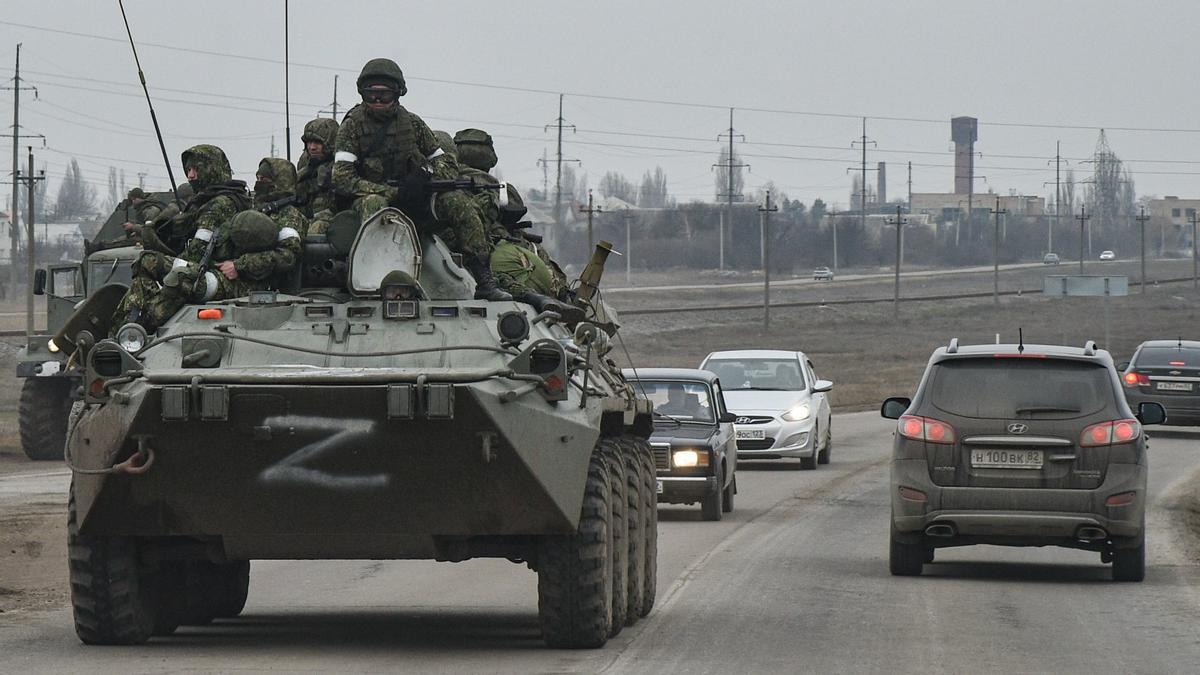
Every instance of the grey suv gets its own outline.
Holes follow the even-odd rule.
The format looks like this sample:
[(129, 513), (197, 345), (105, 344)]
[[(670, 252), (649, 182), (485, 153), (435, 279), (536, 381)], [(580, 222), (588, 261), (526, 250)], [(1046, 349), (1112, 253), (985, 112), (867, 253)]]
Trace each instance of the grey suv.
[(933, 353), (914, 398), (888, 398), (880, 409), (885, 418), (898, 419), (891, 468), (890, 572), (895, 575), (919, 575), (938, 547), (984, 544), (1019, 546), (1053, 545), (1101, 552), (1102, 562), (1112, 562), (1114, 580), (1142, 581), (1145, 564), (1146, 438), (1141, 426), (1161, 423), (1166, 417), (1161, 404), (1142, 402), (1136, 415), (1130, 410), (1109, 353), (1089, 342), (1082, 348), (1039, 345), (980, 345), (959, 347), (957, 339)]

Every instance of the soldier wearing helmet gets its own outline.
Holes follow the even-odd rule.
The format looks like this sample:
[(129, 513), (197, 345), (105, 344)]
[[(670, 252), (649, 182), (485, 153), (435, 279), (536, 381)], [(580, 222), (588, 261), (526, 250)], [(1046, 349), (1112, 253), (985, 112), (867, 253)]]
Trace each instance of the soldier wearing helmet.
[(497, 288), (489, 263), (491, 248), (484, 224), (473, 204), (471, 194), (461, 190), (436, 194), (431, 203), (428, 183), (431, 178), (456, 179), (460, 173), (454, 158), (439, 147), (433, 133), (420, 117), (406, 110), (397, 100), (407, 92), (402, 71), (393, 60), (379, 58), (370, 60), (363, 68), (356, 84), (363, 101), (347, 113), (338, 131), (332, 176), (335, 189), (339, 196), (353, 201), (352, 208), (364, 219), (387, 205), (399, 206), (414, 220), (422, 231), (433, 233), (447, 232), (454, 248), (463, 255), (465, 265), (477, 281), (476, 298), (508, 301), (511, 296)]
[(306, 233), (319, 234), (325, 231), (334, 214), (338, 211), (332, 177), (333, 158), (339, 124), (332, 118), (316, 118), (306, 123), (302, 137), (305, 149), (297, 163), (298, 172), (296, 190), (297, 205), (310, 222)]

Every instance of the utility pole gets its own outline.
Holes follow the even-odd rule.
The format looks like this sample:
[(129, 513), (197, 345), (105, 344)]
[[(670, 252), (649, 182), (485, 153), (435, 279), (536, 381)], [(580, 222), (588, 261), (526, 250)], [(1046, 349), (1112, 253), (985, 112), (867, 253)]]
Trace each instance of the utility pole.
[(563, 115), (563, 94), (559, 95), (558, 115), (554, 124), (545, 126), (544, 131), (553, 126), (557, 127), (557, 147), (555, 197), (553, 214), (555, 225), (559, 227), (563, 225), (561, 206), (561, 191), (562, 165), (564, 161), (571, 162), (580, 162), (576, 159), (563, 159), (563, 129), (568, 126), (574, 134), (577, 128), (573, 125), (566, 125)]
[(1193, 288), (1198, 288), (1197, 263), (1197, 240), (1196, 242), (1198, 216), (1195, 210), (1188, 216), (1192, 227), (1192, 241), (1193, 281)]
[(1080, 215), (1075, 217), (1080, 223), (1080, 252), (1079, 256), (1080, 272), (1081, 276), (1084, 272), (1084, 255), (1085, 237), (1084, 233), (1085, 223), (1092, 217), (1086, 214), (1086, 205), (1081, 203), (1081, 208)]
[(593, 228), (593, 214), (600, 213), (604, 210), (598, 205), (593, 208), (593, 197), (592, 190), (588, 189), (588, 205), (586, 209), (581, 207), (580, 211), (587, 214), (587, 231), (588, 247), (587, 251), (589, 256), (594, 249)]
[(730, 107), (729, 112), (729, 126), (727, 133), (719, 134), (717, 140), (728, 138), (728, 152), (725, 164), (714, 164), (713, 167), (722, 166), (726, 169), (727, 186), (725, 195), (717, 195), (726, 197), (727, 203), (726, 213), (722, 214), (719, 226), (719, 269), (723, 270), (725, 266), (725, 253), (724, 248), (726, 236), (726, 227), (732, 228), (732, 210), (735, 197), (740, 199), (741, 193), (734, 193), (734, 169), (749, 168), (748, 164), (735, 163), (734, 148), (733, 144), (736, 136), (744, 142), (746, 136), (735, 133), (733, 122), (734, 108)]
[(270, 143), (270, 157), (275, 158), (277, 157), (277, 154), (275, 142), (275, 137), (272, 133)]
[(138, 172), (138, 186), (140, 189), (144, 189), (144, 180), (147, 175), (147, 172)]
[(327, 113), (331, 114), (333, 118), (336, 122), (338, 110), (338, 75), (335, 74), (334, 79), (333, 98), (330, 110), (322, 110), (318, 111), (318, 115)]
[(33, 90), (36, 99), (37, 95), (36, 87), (21, 85), (20, 68), (20, 51), (22, 44), (18, 43), (16, 47), (16, 60), (12, 87), (0, 88), (6, 90), (12, 90), (14, 99), (14, 106), (12, 132), (12, 160), (13, 196), (10, 215), (10, 288), (15, 292), (18, 281), (18, 275), (16, 263), (16, 254), (19, 242), (18, 226), (19, 200), (19, 185), (17, 179), (19, 172), (19, 138), (20, 134), (19, 113), (19, 102), (21, 90)]
[[(1054, 183), (1056, 187), (1054, 220), (1052, 225), (1048, 226), (1048, 234), (1047, 253), (1053, 252), (1053, 227), (1060, 222), (1061, 214), (1061, 202), (1063, 197), (1061, 187), (1061, 164), (1070, 162), (1061, 157), (1061, 141), (1056, 141), (1056, 157), (1052, 161), (1055, 165), (1056, 174)], [(1043, 187), (1047, 184), (1043, 182)]]
[(26, 219), (27, 251), (26, 335), (26, 344), (30, 341), (34, 332), (34, 297), (32, 292), (34, 276), (35, 260), (35, 190), (36, 181), (45, 180), (44, 172), (39, 175), (34, 175), (34, 158), (31, 147), (28, 147), (28, 170), (26, 176), (15, 176), (14, 184), (18, 181), (26, 182), (28, 191), (28, 199)]
[(770, 291), (769, 246), (770, 234), (769, 223), (770, 214), (779, 210), (777, 206), (772, 206), (770, 191), (766, 191), (765, 205), (757, 208), (760, 213), (760, 246), (764, 277), (763, 322), (764, 331), (769, 331), (770, 315)]
[(630, 223), (632, 215), (627, 208), (622, 211), (622, 219), (624, 220), (626, 237), (625, 256), (626, 267), (625, 274), (627, 286), (632, 286), (631, 275), (631, 263), (632, 259), (631, 240), (631, 227)]
[(1146, 289), (1146, 249), (1145, 230), (1146, 222), (1150, 220), (1150, 216), (1146, 215), (1144, 206), (1140, 208), (1139, 215), (1134, 217), (1139, 223), (1140, 229), (1141, 265), (1140, 284), (1141, 288), (1140, 292), (1145, 295)]
[(896, 226), (896, 251), (894, 285), (894, 315), (898, 316), (899, 312), (900, 272), (901, 258), (902, 236), (902, 228), (907, 223), (907, 219), (902, 218), (902, 207), (898, 205), (896, 211), (896, 217), (886, 219), (885, 224)]
[(908, 188), (908, 206), (909, 212), (912, 212), (912, 162), (908, 160), (908, 178), (907, 182)]
[(867, 138), (866, 133), (866, 123), (867, 117), (862, 117), (862, 135), (860, 140), (851, 142), (852, 147), (857, 144), (861, 146), (862, 155), (861, 160), (860, 209), (860, 226), (865, 234), (866, 228), (867, 196), (868, 192), (866, 176), (868, 170), (866, 156), (866, 151), (868, 144), (873, 145), (877, 145), (875, 141)]
[(842, 215), (838, 211), (834, 210), (826, 214), (830, 219), (832, 233), (833, 255), (833, 261), (832, 270), (836, 278), (838, 270), (837, 228), (838, 216)]
[(548, 200), (549, 195), (548, 186), (548, 162), (545, 148), (543, 148), (542, 158), (538, 162), (541, 166), (543, 170), (543, 184), (542, 197), (544, 201)]
[(1000, 216), (1007, 213), (1007, 209), (1000, 209), (1000, 197), (996, 196), (996, 206), (991, 212), (994, 217), (993, 255), (994, 259), (994, 290), (993, 294), (994, 306), (998, 308), (999, 304), (998, 296), (999, 252)]

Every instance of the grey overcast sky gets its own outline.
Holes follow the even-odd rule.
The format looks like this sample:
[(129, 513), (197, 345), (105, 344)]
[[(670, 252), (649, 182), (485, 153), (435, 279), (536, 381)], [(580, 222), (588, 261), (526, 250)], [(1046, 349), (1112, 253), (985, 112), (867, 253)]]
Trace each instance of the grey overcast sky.
[[(557, 116), (557, 92), (565, 93), (565, 119), (578, 130), (565, 136), (564, 157), (579, 159), (594, 188), (605, 171), (618, 171), (637, 183), (644, 171), (663, 166), (671, 193), (680, 201), (712, 200), (718, 134), (728, 126), (728, 107), (734, 107), (739, 151), (751, 166), (747, 192), (771, 180), (792, 198), (848, 204), (850, 168), (860, 157), (850, 146), (867, 115), (868, 162), (888, 161), (889, 197), (906, 192), (905, 164), (911, 160), (914, 192), (950, 192), (953, 178), (949, 117), (966, 114), (980, 119), (976, 190), (1049, 195), (1056, 140), (1079, 180), (1087, 177), (1100, 126), (1134, 175), (1138, 194), (1200, 196), (1200, 153), (1195, 34), (1200, 6), (1195, 0), (1131, 1), (1024, 0), (757, 2), (751, 0), (446, 2), (290, 0), (290, 92), (293, 159), (298, 158), (302, 125), (333, 102), (333, 75), (339, 75), (338, 103), (342, 111), (356, 98), (354, 79), (365, 60), (384, 55), (401, 63), (410, 89), (402, 102), (436, 128), (481, 127), (494, 133), (503, 177), (525, 188), (542, 186), (541, 153), (553, 157), (555, 137), (542, 128)], [(25, 132), (45, 134), (47, 147), (32, 139), (39, 166), (45, 163), (52, 196), (71, 156), (104, 198), (108, 166), (124, 169), (129, 186), (145, 171), (147, 187), (164, 188), (167, 182), (116, 0), (6, 0), (0, 20), (0, 68), (10, 76), (17, 42), (21, 43), (22, 78), (40, 93), (21, 92), (21, 123)], [(284, 1), (126, 1), (125, 5), (178, 181), (180, 151), (196, 142), (214, 142), (226, 149), (238, 177), (248, 180), (273, 139), (284, 157)], [(0, 115), (10, 115), (13, 92), (0, 90)]]

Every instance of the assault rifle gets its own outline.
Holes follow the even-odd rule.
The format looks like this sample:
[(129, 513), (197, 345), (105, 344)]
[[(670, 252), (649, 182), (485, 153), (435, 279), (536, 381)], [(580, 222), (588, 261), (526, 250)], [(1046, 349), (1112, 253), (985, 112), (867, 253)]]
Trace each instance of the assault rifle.
[(297, 196), (293, 194), (267, 203), (257, 207), (258, 210), (267, 215), (271, 215), (277, 213), (285, 207), (291, 205), (296, 205), (299, 201)]

